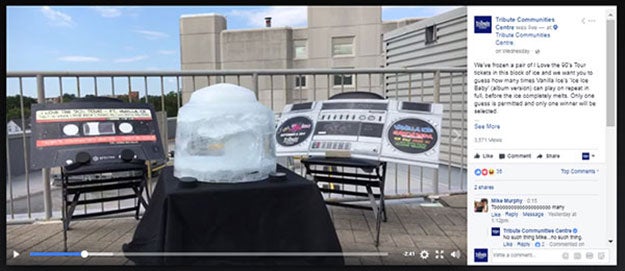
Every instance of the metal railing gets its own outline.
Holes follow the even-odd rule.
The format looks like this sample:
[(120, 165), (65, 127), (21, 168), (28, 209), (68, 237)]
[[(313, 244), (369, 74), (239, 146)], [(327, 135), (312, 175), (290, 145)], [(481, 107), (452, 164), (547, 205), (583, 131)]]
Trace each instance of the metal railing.
[[(63, 95), (71, 93), (78, 97), (90, 95), (99, 96), (111, 96), (128, 95), (129, 99), (137, 92), (143, 92), (144, 102), (148, 102), (148, 96), (160, 96), (160, 108), (164, 111), (178, 110), (182, 103), (186, 102), (194, 90), (217, 83), (225, 82), (240, 85), (253, 90), (259, 100), (279, 115), (284, 105), (289, 103), (324, 100), (335, 94), (350, 91), (364, 91), (375, 92), (389, 99), (442, 103), (444, 107), (441, 143), (441, 163), (438, 169), (431, 169), (415, 166), (389, 164), (386, 189), (387, 198), (413, 196), (423, 196), (450, 193), (466, 192), (465, 180), (466, 170), (466, 68), (433, 67), (429, 68), (377, 68), (355, 69), (279, 69), (257, 70), (204, 70), (182, 71), (84, 71), (80, 72), (42, 71), (7, 72), (7, 96), (11, 93), (20, 97), (21, 126), (25, 127), (29, 116), (25, 115), (24, 98), (35, 94), (39, 104), (58, 96), (57, 102), (63, 102)], [(43, 169), (40, 175), (29, 170), (29, 134), (23, 128), (19, 135), (7, 135), (7, 220), (58, 219), (60, 206), (54, 206), (50, 178), (50, 169)], [(176, 94), (176, 106), (167, 108), (165, 101), (166, 92)], [(296, 161), (290, 165), (302, 175), (304, 170)], [(43, 210), (33, 210), (33, 206), (43, 206)], [(24, 173), (17, 171), (22, 162)], [(33, 177), (42, 179), (33, 184)], [(22, 150), (17, 149), (19, 140)], [(34, 197), (37, 204), (31, 203)], [(27, 211), (16, 212), (16, 209)]]

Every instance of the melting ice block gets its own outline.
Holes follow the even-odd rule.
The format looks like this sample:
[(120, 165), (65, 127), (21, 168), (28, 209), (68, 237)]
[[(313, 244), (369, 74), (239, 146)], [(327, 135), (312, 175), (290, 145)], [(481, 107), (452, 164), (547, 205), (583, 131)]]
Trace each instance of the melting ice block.
[(255, 181), (267, 178), (269, 174), (276, 171), (276, 162), (274, 136), (274, 113), (257, 101), (254, 94), (251, 90), (232, 84), (217, 84), (194, 91), (188, 103), (179, 109), (177, 120), (174, 168), (174, 176), (179, 178), (186, 177), (192, 177), (204, 182), (219, 182), (230, 183)]

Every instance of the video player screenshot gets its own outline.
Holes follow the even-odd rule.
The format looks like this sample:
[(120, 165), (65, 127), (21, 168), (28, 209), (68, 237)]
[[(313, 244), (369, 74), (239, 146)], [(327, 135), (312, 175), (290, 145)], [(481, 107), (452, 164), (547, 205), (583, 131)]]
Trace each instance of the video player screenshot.
[(614, 4), (579, 5), (243, 6), (31, 6), (9, 4), (6, 9), (6, 120), (5, 221), (0, 241), (6, 253), (2, 270), (184, 269), (294, 269), (527, 270), (621, 270), (623, 263), (622, 237), (623, 201), (617, 181), (618, 68), (623, 65), (618, 52), (618, 12), (623, 8)]

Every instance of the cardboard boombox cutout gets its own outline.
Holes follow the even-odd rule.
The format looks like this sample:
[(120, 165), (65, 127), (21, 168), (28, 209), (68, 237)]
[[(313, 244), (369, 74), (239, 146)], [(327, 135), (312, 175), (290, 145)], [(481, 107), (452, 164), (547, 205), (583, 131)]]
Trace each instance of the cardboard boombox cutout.
[(351, 157), (431, 167), (438, 167), (438, 161), (443, 108), (441, 104), (422, 103), (377, 99), (358, 99), (349, 97), (345, 99), (333, 99), (325, 101), (289, 104), (284, 107), (276, 132), (276, 156), (297, 156), (301, 155)]
[(102, 97), (76, 99), (72, 102), (56, 104), (47, 103), (33, 104), (31, 108), (31, 119), (32, 127), (30, 168), (37, 169), (70, 165), (80, 163), (96, 164), (121, 161), (138, 160), (165, 160), (158, 126), (154, 110), (150, 104), (138, 103), (126, 103), (117, 99)]

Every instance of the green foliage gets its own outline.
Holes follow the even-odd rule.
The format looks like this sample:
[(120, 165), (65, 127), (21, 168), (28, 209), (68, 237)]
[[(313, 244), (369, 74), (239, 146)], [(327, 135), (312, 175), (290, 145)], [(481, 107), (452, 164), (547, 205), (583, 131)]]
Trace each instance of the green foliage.
[[(182, 105), (182, 96), (178, 95), (179, 102), (176, 101), (177, 93), (172, 91), (164, 95), (164, 100), (165, 108), (164, 108), (167, 113), (167, 117), (176, 117), (178, 112), (178, 104)], [(163, 111), (162, 106), (163, 102), (160, 95), (158, 96), (152, 95), (148, 95), (147, 100), (153, 107), (156, 112)], [(134, 98), (129, 102), (133, 103), (145, 103), (146, 101), (145, 95), (138, 99)], [(123, 95), (118, 95), (117, 98), (125, 102), (129, 101), (127, 93)]]
[[(148, 95), (148, 102), (154, 106), (155, 111), (163, 111), (162, 105), (164, 100), (165, 109), (164, 109), (167, 113), (167, 117), (176, 117), (178, 112), (178, 108), (177, 107), (178, 103), (176, 101), (177, 95), (176, 93), (172, 91), (164, 95), (164, 99), (161, 99), (161, 96), (154, 96)], [(181, 97), (177, 97), (180, 98), (179, 103), (182, 104)], [(142, 101), (145, 101), (145, 98), (143, 97)]]
[[(21, 108), (20, 95), (13, 96), (6, 96), (6, 120), (17, 119), (21, 119)], [(30, 117), (30, 108), (32, 103), (37, 103), (37, 99), (25, 96), (23, 98), (24, 115), (25, 119)]]
[(63, 93), (63, 103), (69, 102), (77, 97), (73, 94), (69, 94), (65, 93), (64, 95)]

